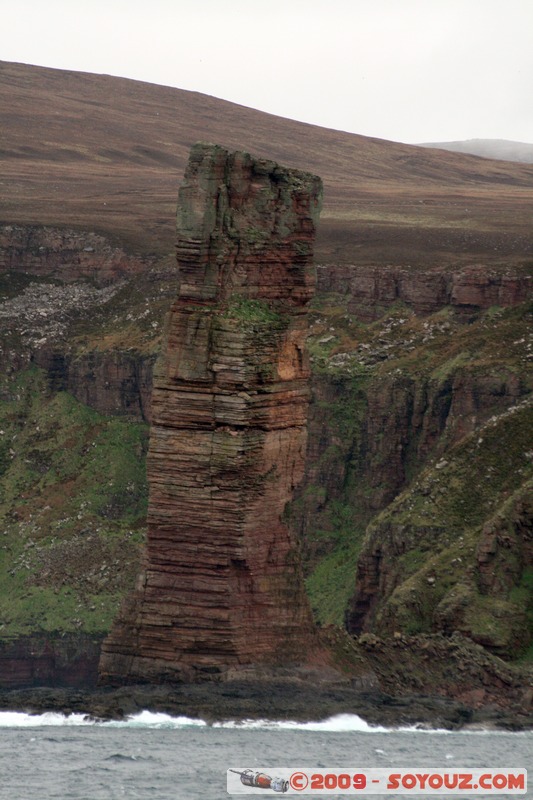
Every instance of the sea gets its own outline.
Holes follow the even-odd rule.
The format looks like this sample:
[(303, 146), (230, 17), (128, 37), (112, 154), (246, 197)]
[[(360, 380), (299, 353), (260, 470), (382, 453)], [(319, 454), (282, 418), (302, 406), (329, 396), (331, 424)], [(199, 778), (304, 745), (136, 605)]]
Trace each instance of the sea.
[[(533, 732), (508, 732), (489, 730), (464, 730), (456, 732), (411, 728), (391, 729), (370, 726), (358, 716), (343, 714), (319, 722), (301, 723), (286, 721), (243, 721), (211, 724), (198, 720), (145, 711), (122, 721), (96, 722), (78, 714), (67, 716), (55, 713), (32, 715), (16, 712), (0, 712), (0, 800), (216, 800), (232, 797), (227, 792), (227, 770), (235, 767), (274, 772), (281, 768), (306, 768), (320, 770), (344, 768), (348, 771), (377, 768), (386, 770), (444, 768), (449, 772), (480, 768), (533, 768)], [(282, 797), (270, 790), (252, 787), (247, 797)], [(512, 797), (533, 797), (531, 788), (526, 794), (476, 794), (477, 798)], [(346, 798), (348, 794), (313, 791), (313, 797)], [(403, 798), (407, 795), (389, 791), (381, 797)], [(417, 797), (444, 796), (434, 791)], [(466, 793), (454, 796), (464, 798), (475, 796)]]

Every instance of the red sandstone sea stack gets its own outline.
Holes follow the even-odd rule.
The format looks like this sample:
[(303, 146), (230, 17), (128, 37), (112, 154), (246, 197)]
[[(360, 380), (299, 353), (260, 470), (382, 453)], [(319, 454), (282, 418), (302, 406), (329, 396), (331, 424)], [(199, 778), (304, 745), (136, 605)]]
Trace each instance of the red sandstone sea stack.
[(322, 193), (320, 178), (239, 152), (233, 154), (218, 146), (200, 144), (193, 147), (179, 196), (177, 254), (180, 288), (168, 322), (166, 343), (154, 374), (153, 417), (148, 465), (150, 494), (145, 565), (136, 590), (123, 607), (103, 648), (100, 666), (101, 680), (108, 683), (196, 680), (254, 666), (282, 666), (311, 663), (315, 658), (316, 635), (302, 580), (298, 545), (284, 520), (284, 510), (303, 477), (306, 450), (309, 370), (305, 349), (308, 303), (314, 292), (313, 246)]

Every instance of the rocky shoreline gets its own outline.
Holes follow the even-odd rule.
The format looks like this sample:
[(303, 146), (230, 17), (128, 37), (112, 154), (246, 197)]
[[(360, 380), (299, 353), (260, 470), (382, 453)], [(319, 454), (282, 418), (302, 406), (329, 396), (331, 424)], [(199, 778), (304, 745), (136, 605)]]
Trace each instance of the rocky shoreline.
[[(478, 728), (514, 731), (533, 730), (533, 670), (530, 665), (505, 662), (459, 634), (447, 638), (439, 635), (381, 638), (369, 633), (353, 638), (334, 626), (321, 629), (322, 648), (330, 653), (329, 663), (317, 659), (317, 663), (290, 667), (246, 666), (212, 672), (199, 672), (194, 682), (134, 683), (120, 682), (107, 686), (98, 685), (98, 640), (63, 640), (62, 648), (28, 638), (24, 648), (5, 652), (1, 670), (0, 710), (40, 714), (47, 712), (84, 714), (95, 720), (121, 720), (145, 710), (206, 720), (207, 724), (220, 721), (249, 719), (319, 721), (340, 714), (357, 714), (370, 725), (395, 728), (413, 726), (430, 729), (456, 730)], [(30, 663), (30, 650), (37, 661)]]
[(0, 691), (0, 710), (39, 714), (50, 712), (84, 714), (96, 721), (121, 720), (145, 710), (202, 719), (209, 723), (232, 720), (239, 721), (252, 719), (310, 721), (319, 721), (341, 714), (357, 714), (370, 725), (393, 728), (412, 727), (449, 730), (494, 729), (521, 731), (533, 729), (533, 713), (518, 709), (504, 709), (489, 705), (475, 709), (459, 701), (446, 697), (419, 695), (396, 697), (377, 691), (362, 692), (352, 686), (327, 685), (319, 688), (315, 685), (293, 680), (257, 682), (235, 680), (216, 684), (185, 684), (173, 686), (158, 686), (140, 685), (109, 689), (36, 688)]

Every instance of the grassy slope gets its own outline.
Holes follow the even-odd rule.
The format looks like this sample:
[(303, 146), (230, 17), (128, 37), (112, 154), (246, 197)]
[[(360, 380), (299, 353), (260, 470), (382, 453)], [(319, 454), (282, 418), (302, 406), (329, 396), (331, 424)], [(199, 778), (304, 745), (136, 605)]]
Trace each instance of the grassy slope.
[(79, 403), (66, 393), (49, 394), (42, 371), (31, 368), (2, 380), (0, 412), (0, 524), (2, 531), (0, 558), (0, 605), (2, 609), (0, 637), (10, 637), (36, 630), (101, 632), (107, 630), (122, 595), (133, 583), (138, 567), (147, 497), (144, 461), (147, 438), (147, 426), (122, 419), (104, 417)]
[[(530, 403), (511, 414), (502, 414), (447, 452), (444, 466), (438, 469), (433, 464), (374, 521), (375, 528), (406, 525), (408, 546), (396, 565), (402, 576), (396, 589), (382, 606), (379, 613), (384, 629), (400, 629), (410, 633), (431, 631), (437, 628), (450, 633), (456, 628), (503, 654), (519, 655), (532, 641), (528, 633), (532, 628), (531, 567), (521, 563), (523, 552), (514, 530), (519, 508), (531, 495), (533, 480), (530, 446), (533, 415)], [(482, 532), (489, 525), (508, 543), (499, 548), (491, 566), (497, 590), (488, 591), (480, 584), (476, 562)]]

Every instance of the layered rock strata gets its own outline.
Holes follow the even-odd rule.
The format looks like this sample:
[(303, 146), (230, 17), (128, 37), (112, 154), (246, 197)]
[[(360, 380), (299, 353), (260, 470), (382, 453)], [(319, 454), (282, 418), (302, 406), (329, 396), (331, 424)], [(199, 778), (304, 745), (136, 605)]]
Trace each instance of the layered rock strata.
[(49, 389), (53, 392), (66, 391), (75, 397), (78, 401), (103, 414), (112, 415), (126, 415), (131, 418), (147, 422), (151, 421), (151, 395), (154, 355), (117, 350), (103, 353), (96, 351), (74, 357), (58, 349), (44, 347), (34, 353), (32, 361), (38, 366), (46, 370)]
[(306, 307), (314, 292), (313, 243), (322, 195), (319, 178), (211, 145), (194, 146), (179, 195), (177, 256), (181, 286), (169, 317), (166, 347), (155, 369), (152, 408), (153, 420), (148, 465), (150, 493), (146, 563), (135, 594), (126, 602), (104, 646), (100, 666), (101, 680), (108, 683), (148, 681), (196, 680), (251, 665), (280, 665), (312, 662), (317, 641), (301, 577), (298, 547), (283, 518), (285, 507), (303, 476), (306, 449), (309, 370), (305, 350), (307, 327)]
[(92, 232), (36, 225), (0, 225), (0, 275), (6, 273), (15, 276), (19, 273), (24, 273), (42, 278), (52, 277), (70, 282), (76, 280), (89, 279), (98, 285), (107, 285), (128, 276), (141, 273), (154, 261), (153, 257), (134, 255), (115, 245), (105, 236)]
[(510, 307), (518, 305), (529, 298), (532, 288), (532, 274), (525, 269), (520, 270), (511, 267), (502, 272), (480, 265), (467, 266), (456, 270), (437, 268), (422, 270), (403, 269), (392, 267), (341, 265), (330, 264), (317, 267), (317, 288), (319, 292), (333, 292), (346, 296), (347, 310), (362, 322), (373, 322), (385, 313), (395, 303), (402, 302), (417, 314), (429, 314), (447, 306), (465, 314), (495, 306)]
[(101, 636), (79, 633), (55, 635), (41, 633), (12, 640), (0, 641), (0, 690), (42, 686), (85, 687), (96, 687)]

